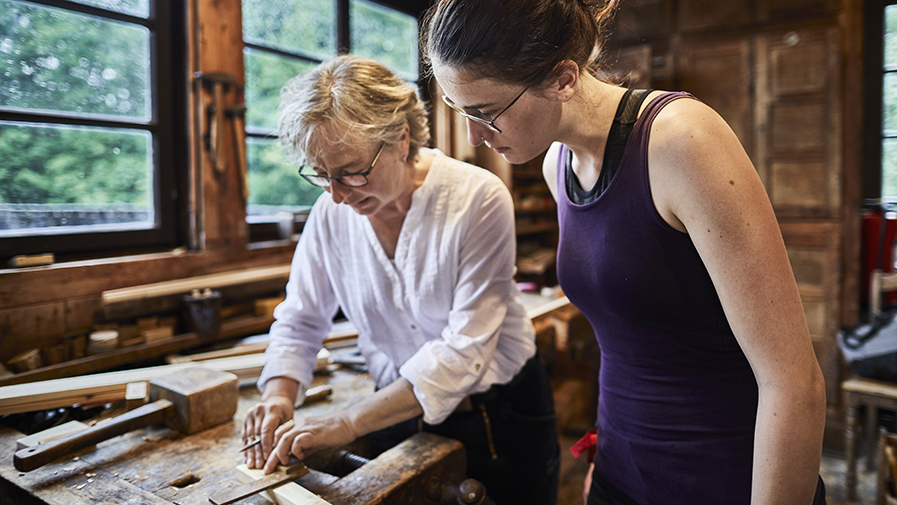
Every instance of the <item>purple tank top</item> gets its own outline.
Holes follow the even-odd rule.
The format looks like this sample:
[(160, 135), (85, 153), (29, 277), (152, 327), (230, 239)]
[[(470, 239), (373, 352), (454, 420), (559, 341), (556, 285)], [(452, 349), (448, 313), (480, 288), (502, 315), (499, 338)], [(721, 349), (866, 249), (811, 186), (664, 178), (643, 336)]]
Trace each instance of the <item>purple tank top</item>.
[(557, 267), (559, 282), (571, 302), (581, 310), (593, 327), (601, 350), (597, 469), (609, 482), (643, 505), (750, 504), (752, 457), (758, 391), (755, 377), (729, 326), (711, 279), (689, 236), (670, 227), (657, 212), (651, 197), (647, 169), (648, 141), (653, 120), (665, 105), (676, 99), (693, 97), (686, 93), (667, 93), (650, 102), (636, 123), (615, 176), (603, 194), (586, 205), (574, 205), (564, 191), (567, 148), (562, 147), (558, 162), (558, 211), (560, 230)]

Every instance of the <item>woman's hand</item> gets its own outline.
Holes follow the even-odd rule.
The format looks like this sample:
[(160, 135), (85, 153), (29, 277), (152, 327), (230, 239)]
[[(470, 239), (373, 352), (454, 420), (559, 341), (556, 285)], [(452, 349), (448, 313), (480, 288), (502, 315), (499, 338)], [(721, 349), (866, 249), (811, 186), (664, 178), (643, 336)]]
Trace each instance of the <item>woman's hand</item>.
[(261, 438), (261, 443), (245, 451), (244, 456), (244, 461), (249, 468), (259, 468), (263, 466), (266, 460), (271, 453), (275, 443), (275, 434), (278, 427), (292, 418), (293, 413), (292, 402), (289, 398), (282, 396), (270, 396), (251, 408), (244, 419), (241, 437), (245, 445)]
[(264, 465), (265, 474), (272, 473), (278, 464), (287, 464), (291, 454), (303, 461), (307, 456), (321, 449), (346, 445), (354, 441), (357, 436), (350, 421), (344, 411), (326, 415), (305, 417), (296, 419), (295, 423), (278, 427), (273, 434), (274, 448), (268, 455)]

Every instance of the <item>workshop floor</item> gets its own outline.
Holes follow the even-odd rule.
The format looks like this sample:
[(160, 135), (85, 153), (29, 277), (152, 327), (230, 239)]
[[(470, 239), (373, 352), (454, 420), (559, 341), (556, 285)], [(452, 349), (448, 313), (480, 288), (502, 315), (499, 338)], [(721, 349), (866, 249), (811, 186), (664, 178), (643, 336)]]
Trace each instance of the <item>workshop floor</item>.
[[(582, 488), (583, 480), (588, 469), (588, 465), (585, 461), (585, 455), (575, 460), (569, 450), (577, 439), (561, 436), (560, 441), (562, 456), (558, 505), (582, 505)], [(846, 505), (845, 494), (844, 477), (846, 466), (845, 460), (842, 454), (824, 453), (822, 463), (821, 474), (826, 486), (827, 496), (827, 505)], [(858, 476), (857, 499), (854, 505), (875, 505), (876, 477), (875, 471), (865, 472), (865, 459), (861, 459), (858, 463)]]

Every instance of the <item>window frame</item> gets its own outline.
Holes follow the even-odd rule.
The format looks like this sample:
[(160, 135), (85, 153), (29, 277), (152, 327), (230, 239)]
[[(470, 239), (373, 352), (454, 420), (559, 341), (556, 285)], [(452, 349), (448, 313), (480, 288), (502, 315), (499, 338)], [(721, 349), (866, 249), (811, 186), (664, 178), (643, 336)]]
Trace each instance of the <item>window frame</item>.
[(188, 151), (187, 76), (187, 14), (185, 0), (150, 0), (150, 11), (147, 19), (65, 0), (20, 0), (24, 3), (54, 8), (142, 26), (150, 30), (151, 119), (147, 122), (122, 120), (108, 117), (78, 116), (72, 113), (36, 110), (27, 112), (0, 107), (0, 120), (21, 122), (125, 129), (149, 132), (152, 136), (154, 183), (154, 209), (157, 224), (151, 229), (111, 231), (89, 231), (53, 234), (37, 234), (3, 238), (0, 242), (0, 260), (20, 255), (54, 253), (56, 260), (109, 256), (129, 252), (139, 252), (170, 249), (184, 242), (185, 200), (178, 195), (187, 195), (187, 156), (177, 156)]
[(863, 196), (867, 201), (897, 202), (897, 195), (887, 198), (883, 196), (882, 151), (882, 142), (884, 138), (897, 138), (897, 131), (886, 134), (883, 128), (884, 91), (883, 86), (884, 74), (890, 72), (897, 72), (897, 67), (889, 70), (884, 68), (884, 10), (887, 6), (897, 4), (897, 0), (867, 0), (863, 7), (863, 113), (863, 138), (862, 163), (864, 175)]

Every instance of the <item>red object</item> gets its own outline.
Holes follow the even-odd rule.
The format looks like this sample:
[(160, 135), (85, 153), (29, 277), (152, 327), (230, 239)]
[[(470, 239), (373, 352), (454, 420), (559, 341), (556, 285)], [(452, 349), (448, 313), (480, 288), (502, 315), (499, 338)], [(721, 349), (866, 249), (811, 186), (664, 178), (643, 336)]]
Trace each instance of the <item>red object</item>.
[(577, 458), (584, 452), (588, 451), (588, 455), (587, 459), (589, 463), (593, 462), (597, 447), (597, 430), (591, 430), (573, 445), (570, 450), (574, 457)]
[[(897, 238), (897, 213), (867, 210), (863, 212), (862, 223), (862, 238), (861, 251), (863, 263), (861, 291), (861, 299), (864, 303), (869, 301), (869, 279), (872, 271), (881, 265), (882, 272), (886, 273), (894, 271), (894, 249)], [(897, 303), (897, 292), (888, 292), (883, 297), (883, 304), (892, 304)], [(883, 235), (881, 226), (883, 217), (886, 221)], [(878, 260), (881, 253), (881, 261)]]

